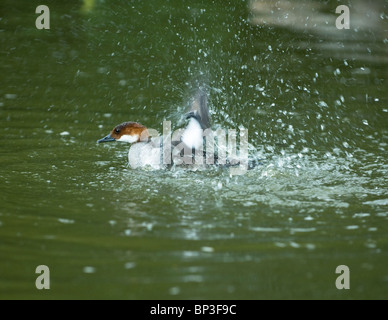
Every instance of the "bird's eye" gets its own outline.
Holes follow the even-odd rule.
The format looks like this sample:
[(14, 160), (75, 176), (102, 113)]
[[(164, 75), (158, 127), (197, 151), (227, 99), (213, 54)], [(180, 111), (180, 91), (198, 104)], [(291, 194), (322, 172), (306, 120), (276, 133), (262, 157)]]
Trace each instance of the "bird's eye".
[(118, 134), (120, 133), (120, 129), (115, 129), (115, 133)]

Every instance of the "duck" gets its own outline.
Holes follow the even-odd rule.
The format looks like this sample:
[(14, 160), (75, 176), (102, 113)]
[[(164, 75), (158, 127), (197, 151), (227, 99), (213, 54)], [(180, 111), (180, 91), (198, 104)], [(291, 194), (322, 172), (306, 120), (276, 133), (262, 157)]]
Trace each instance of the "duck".
[[(180, 166), (194, 170), (211, 166), (224, 167), (241, 166), (241, 160), (225, 159), (222, 161), (214, 151), (206, 153), (203, 148), (207, 132), (211, 132), (211, 123), (209, 113), (207, 91), (203, 88), (199, 88), (196, 93), (191, 99), (189, 104), (190, 108), (189, 112), (184, 114), (183, 118), (187, 123), (185, 127), (176, 131), (172, 135), (168, 134), (160, 136), (156, 130), (150, 129), (140, 123), (130, 121), (124, 122), (114, 127), (108, 135), (97, 141), (98, 144), (110, 142), (120, 142), (129, 143), (130, 147), (128, 153), (128, 164), (132, 169), (145, 168), (149, 168), (153, 170), (170, 169), (174, 167)], [(255, 160), (246, 161), (246, 169), (253, 169), (257, 164)], [(167, 129), (172, 126), (167, 121)]]

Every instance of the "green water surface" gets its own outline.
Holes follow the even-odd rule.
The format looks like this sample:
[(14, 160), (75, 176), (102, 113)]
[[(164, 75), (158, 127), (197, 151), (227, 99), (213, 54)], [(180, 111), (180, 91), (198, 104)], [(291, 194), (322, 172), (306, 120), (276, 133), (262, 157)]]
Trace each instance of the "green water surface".
[[(37, 30), (35, 8), (42, 3), (34, 0), (1, 0), (0, 10), (0, 299), (388, 299), (388, 6), (386, 1), (373, 1), (373, 6), (361, 1), (349, 1), (351, 30), (338, 30), (335, 25), (338, 1), (263, 1), (219, 0), (45, 1), (50, 10), (50, 30)], [(198, 80), (206, 84), (214, 127), (229, 129), (248, 128), (252, 154), (262, 159), (262, 165), (241, 176), (230, 176), (228, 170), (185, 171), (181, 170), (163, 171), (132, 170), (127, 165), (128, 144), (117, 143), (97, 145), (97, 141), (122, 121), (136, 121), (162, 132), (163, 121), (172, 121), (174, 127)], [(350, 271), (350, 290), (338, 290), (335, 285), (338, 265), (347, 265)], [(38, 290), (35, 284), (39, 264), (50, 267), (50, 290)]]

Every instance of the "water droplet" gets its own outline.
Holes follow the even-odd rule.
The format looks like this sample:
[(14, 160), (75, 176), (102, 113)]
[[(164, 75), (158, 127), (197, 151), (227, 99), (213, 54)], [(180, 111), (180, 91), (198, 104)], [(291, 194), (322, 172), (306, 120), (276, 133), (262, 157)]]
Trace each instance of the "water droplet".
[(309, 250), (315, 250), (316, 248), (317, 247), (313, 244), (308, 243), (307, 245), (306, 243), (306, 248)]
[(349, 230), (354, 230), (359, 229), (359, 226), (355, 225), (349, 225), (351, 226), (346, 226), (346, 229)]
[(290, 246), (294, 248), (300, 248), (300, 244), (294, 242), (290, 242)]
[(96, 268), (91, 266), (87, 266), (83, 268), (83, 272), (87, 274), (92, 274), (96, 272)]
[(125, 263), (124, 267), (127, 271), (128, 270), (132, 269), (136, 267), (136, 263), (132, 262), (128, 262), (126, 263)]
[(170, 296), (171, 295), (178, 295), (180, 292), (180, 288), (178, 287), (173, 287), (169, 289)]
[(58, 220), (60, 223), (67, 224), (74, 224), (75, 222), (74, 220), (66, 219), (59, 218)]
[(328, 107), (327, 103), (323, 101), (320, 101), (318, 104), (319, 107)]
[(11, 100), (16, 99), (17, 98), (17, 94), (5, 94), (5, 98)]

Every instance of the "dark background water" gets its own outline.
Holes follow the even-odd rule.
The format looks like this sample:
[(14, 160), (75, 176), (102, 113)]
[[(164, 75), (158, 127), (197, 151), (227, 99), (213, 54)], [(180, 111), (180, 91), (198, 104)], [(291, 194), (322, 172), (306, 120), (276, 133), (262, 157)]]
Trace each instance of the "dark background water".
[[(37, 30), (35, 26), (37, 1), (3, 0), (0, 5), (0, 298), (16, 298), (231, 299), (292, 298), (357, 299), (386, 299), (388, 291), (387, 251), (388, 183), (388, 82), (387, 1), (354, 1), (347, 3), (336, 1), (159, 1), (45, 1), (50, 9), (51, 30)], [(214, 127), (229, 129), (248, 128), (251, 152), (264, 160), (262, 166), (242, 176), (231, 177), (227, 171), (185, 172), (178, 170), (158, 173), (127, 168), (127, 144), (96, 145), (96, 140), (106, 135), (116, 124), (131, 120), (161, 131), (164, 120), (176, 123), (197, 81), (206, 82)], [(351, 30), (335, 29), (335, 8), (341, 4), (349, 4)], [(46, 264), (51, 270), (51, 290), (37, 291), (35, 267)], [(351, 290), (336, 290), (337, 265), (348, 265), (351, 273)]]

